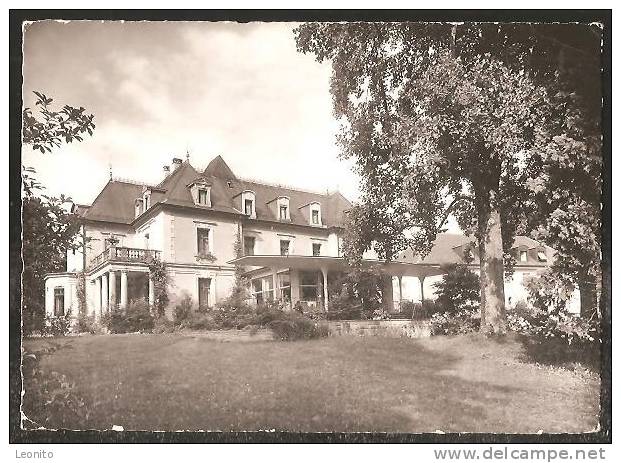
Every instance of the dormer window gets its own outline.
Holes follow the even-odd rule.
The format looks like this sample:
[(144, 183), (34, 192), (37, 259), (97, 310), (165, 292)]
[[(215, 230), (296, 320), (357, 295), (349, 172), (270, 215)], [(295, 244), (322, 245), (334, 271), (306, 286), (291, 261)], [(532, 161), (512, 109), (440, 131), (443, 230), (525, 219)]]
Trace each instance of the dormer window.
[(522, 250), (521, 252), (520, 250), (520, 261), (523, 262), (527, 262), (528, 258), (527, 257), (527, 251)]
[(278, 218), (281, 220), (290, 220), (289, 198), (285, 197), (279, 197), (277, 202), (278, 206)]
[(198, 203), (201, 205), (208, 205), (210, 204), (209, 197), (209, 189), (205, 188), (202, 188), (198, 190)]
[(247, 216), (251, 218), (256, 218), (256, 205), (255, 196), (254, 192), (250, 191), (244, 191), (241, 196), (242, 206), (243, 213)]
[(138, 198), (135, 202), (135, 217), (138, 217), (143, 211), (143, 199)]
[(144, 212), (149, 209), (150, 205), (150, 192), (146, 192), (143, 197), (143, 212)]
[(321, 214), (320, 204), (316, 203), (314, 203), (310, 205), (310, 224), (313, 225), (318, 226), (322, 225)]
[(187, 186), (190, 188), (191, 194), (195, 204), (201, 206), (211, 207), (211, 185), (206, 179), (201, 177), (192, 182)]

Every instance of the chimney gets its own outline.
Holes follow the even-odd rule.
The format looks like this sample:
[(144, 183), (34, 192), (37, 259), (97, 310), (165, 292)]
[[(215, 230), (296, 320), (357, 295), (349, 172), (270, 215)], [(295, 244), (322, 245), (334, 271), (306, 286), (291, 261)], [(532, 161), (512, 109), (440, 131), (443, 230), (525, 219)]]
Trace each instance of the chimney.
[(168, 165), (164, 165), (163, 168), (164, 178), (166, 178), (170, 173), (170, 167)]

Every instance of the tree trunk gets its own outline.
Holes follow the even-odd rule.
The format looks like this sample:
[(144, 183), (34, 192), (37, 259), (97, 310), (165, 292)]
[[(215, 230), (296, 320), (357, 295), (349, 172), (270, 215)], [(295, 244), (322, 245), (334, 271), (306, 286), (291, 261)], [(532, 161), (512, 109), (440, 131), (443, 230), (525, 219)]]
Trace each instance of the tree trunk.
[(596, 282), (585, 279), (581, 279), (579, 283), (580, 299), (580, 316), (587, 319), (591, 318), (597, 311), (597, 293)]
[(486, 308), (485, 289), (487, 285), (486, 281), (486, 274), (484, 270), (485, 252), (485, 238), (478, 238), (479, 260), (479, 272), (480, 294), (480, 306), (481, 326), (486, 326), (485, 320)]
[(506, 330), (506, 319), (504, 289), (504, 269), (500, 211), (495, 207), (489, 212), (483, 237), (484, 241), (484, 253), (482, 257), (481, 280), (482, 290), (481, 294), (482, 302), (481, 331), (487, 333), (504, 334)]

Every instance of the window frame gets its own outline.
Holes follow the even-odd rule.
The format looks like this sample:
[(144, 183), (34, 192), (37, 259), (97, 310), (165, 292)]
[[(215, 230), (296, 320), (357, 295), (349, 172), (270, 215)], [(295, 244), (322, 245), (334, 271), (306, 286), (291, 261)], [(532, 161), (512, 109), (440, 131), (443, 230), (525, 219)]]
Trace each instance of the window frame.
[[(291, 251), (291, 239), (283, 239), (281, 238), (279, 242), (280, 244), (279, 251), (280, 249), (280, 256), (286, 256), (290, 255)], [(286, 253), (283, 254), (283, 243), (287, 242), (285, 243), (287, 243)]]
[[(200, 205), (205, 206), (209, 206), (210, 204), (210, 189), (206, 187), (199, 187), (197, 190), (197, 203)], [(204, 201), (201, 201), (201, 196), (204, 195)]]
[[(323, 243), (313, 242), (311, 244), (311, 252), (313, 257), (317, 257), (321, 256), (322, 244)], [(315, 253), (316, 246), (318, 249), (318, 253)]]
[[(62, 286), (55, 286), (54, 289), (54, 297), (53, 312), (55, 317), (65, 316), (65, 288)], [(59, 302), (61, 304), (56, 304)], [(59, 310), (59, 305), (61, 306)], [(56, 292), (59, 291), (59, 293)]]
[[(196, 255), (200, 257), (206, 256), (212, 254), (213, 246), (213, 232), (211, 227), (196, 227)], [(200, 235), (202, 234), (206, 234), (207, 248), (206, 252), (201, 252), (201, 244)]]

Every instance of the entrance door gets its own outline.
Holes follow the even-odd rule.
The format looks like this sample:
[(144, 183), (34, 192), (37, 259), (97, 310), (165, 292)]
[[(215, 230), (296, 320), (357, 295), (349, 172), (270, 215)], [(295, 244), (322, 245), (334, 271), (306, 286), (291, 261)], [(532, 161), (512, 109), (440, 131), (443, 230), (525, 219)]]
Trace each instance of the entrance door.
[(211, 278), (198, 278), (199, 294), (199, 309), (205, 309), (209, 308), (209, 298), (210, 292)]

